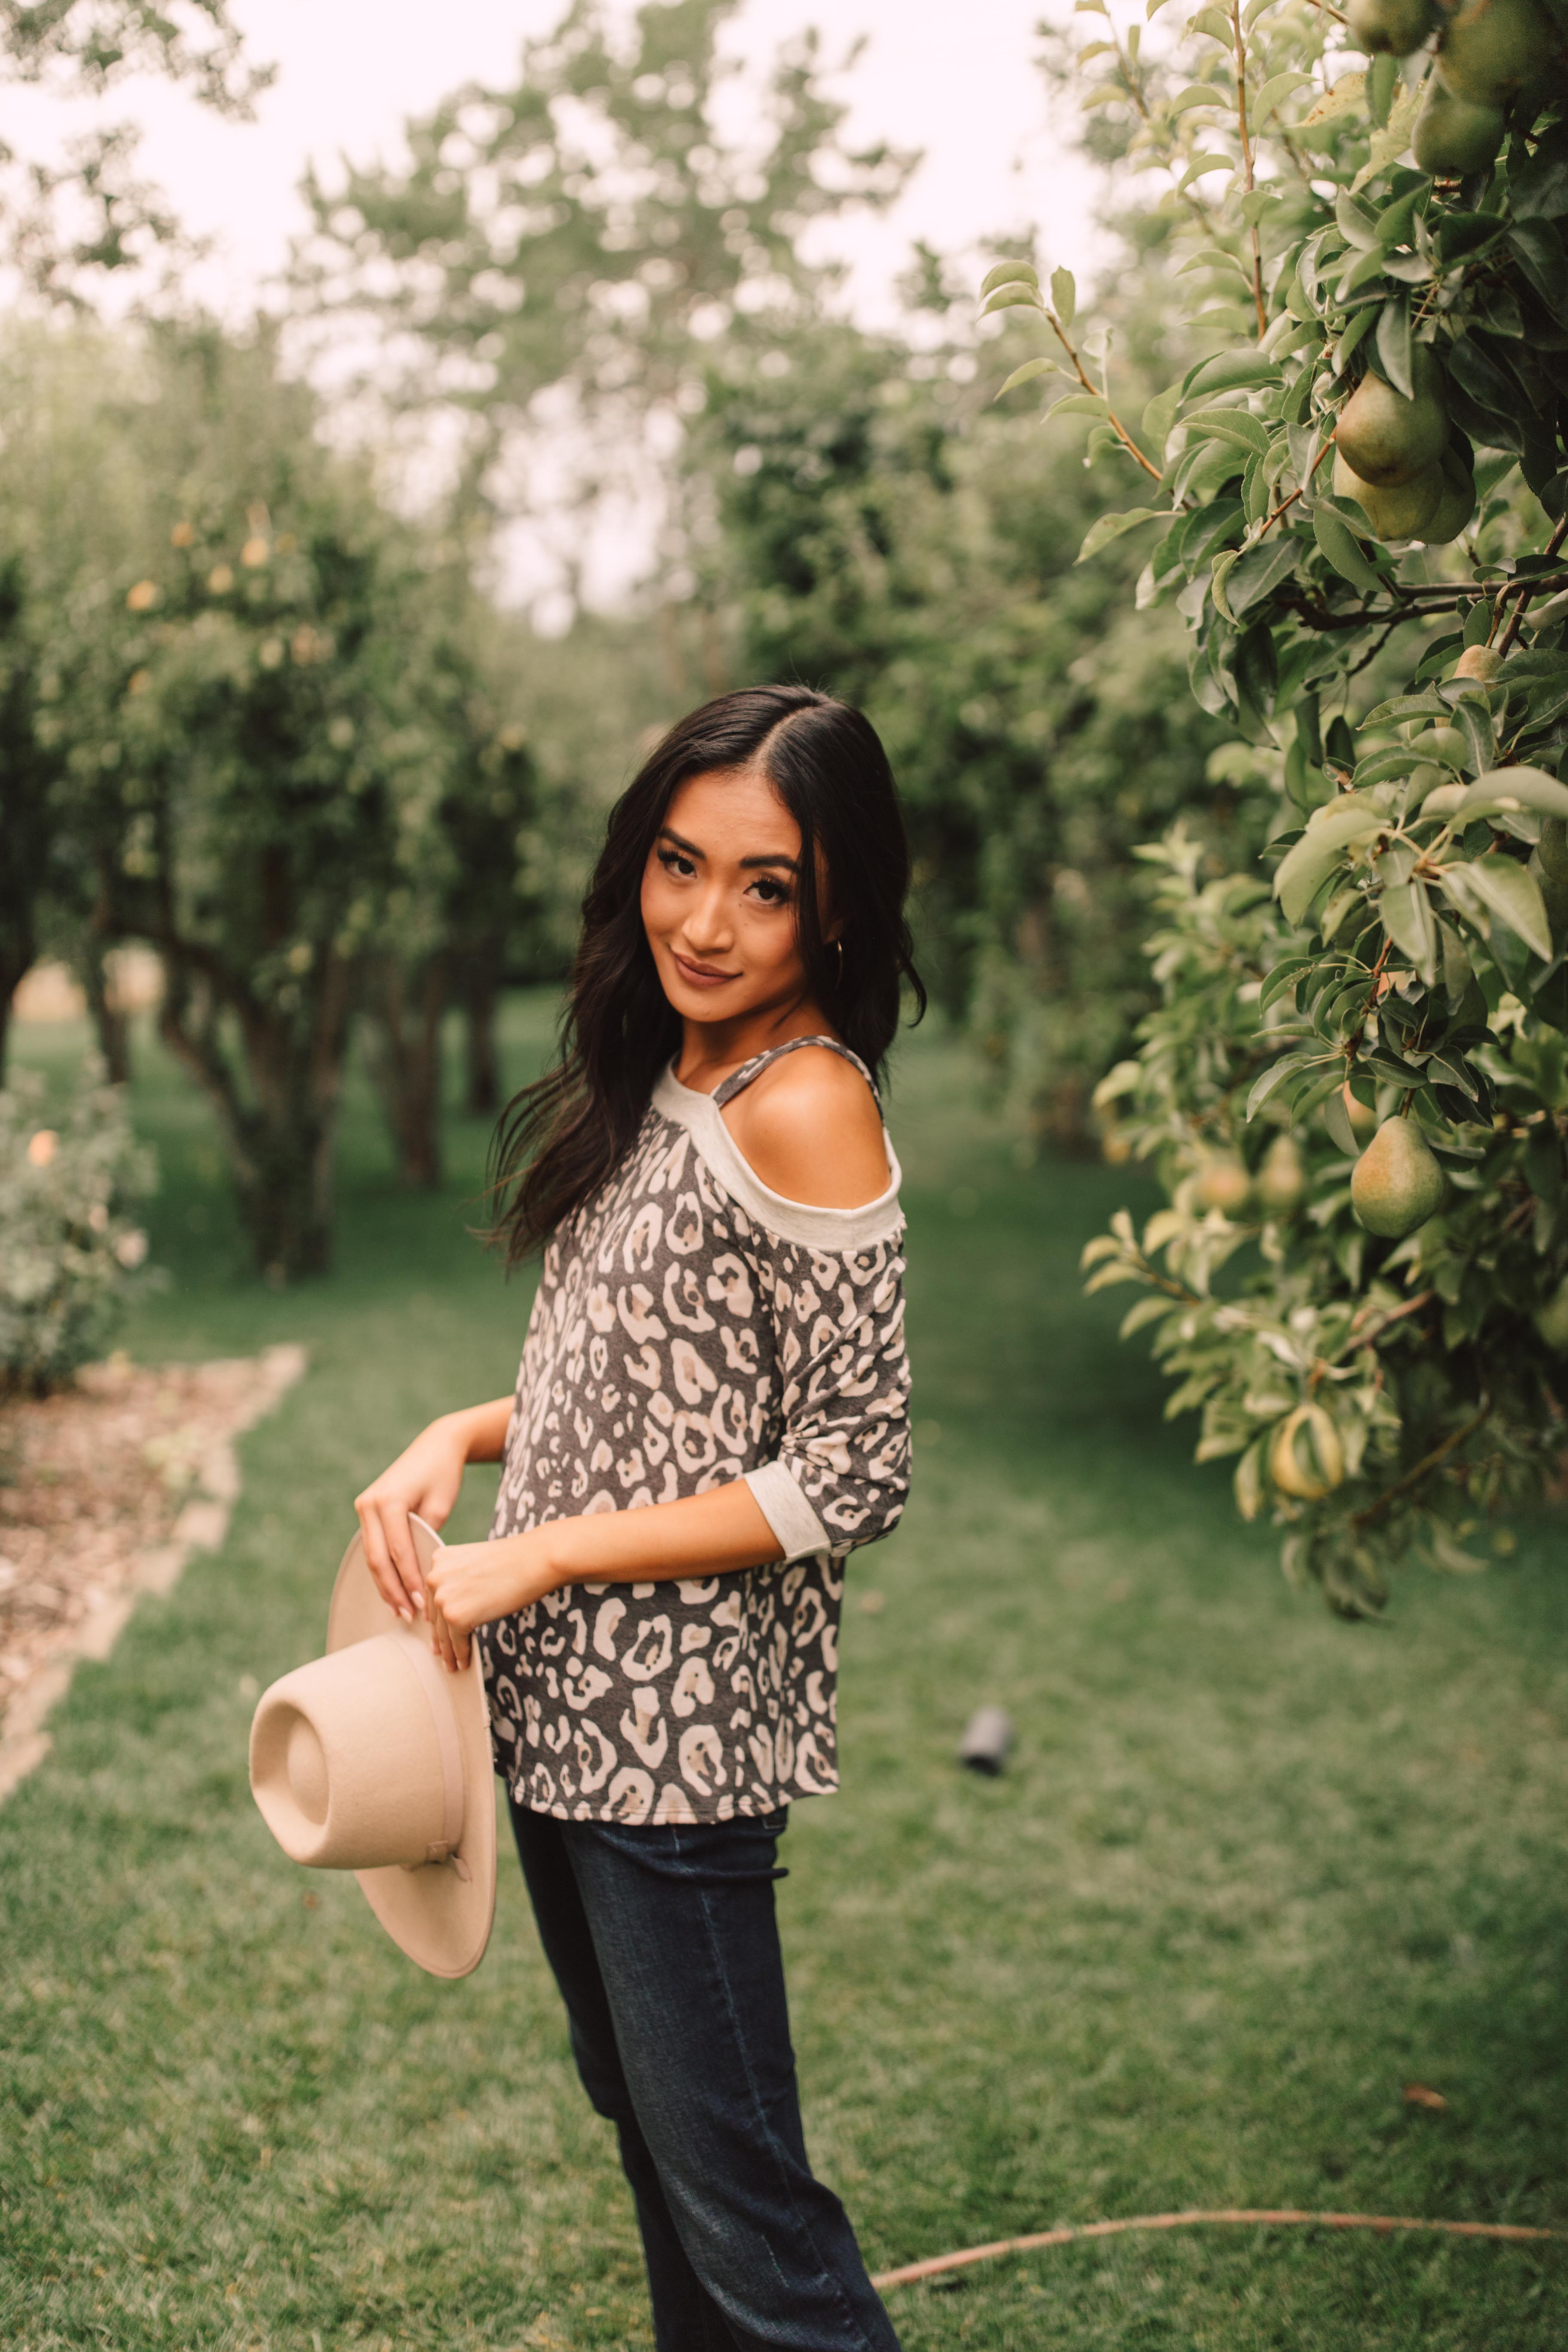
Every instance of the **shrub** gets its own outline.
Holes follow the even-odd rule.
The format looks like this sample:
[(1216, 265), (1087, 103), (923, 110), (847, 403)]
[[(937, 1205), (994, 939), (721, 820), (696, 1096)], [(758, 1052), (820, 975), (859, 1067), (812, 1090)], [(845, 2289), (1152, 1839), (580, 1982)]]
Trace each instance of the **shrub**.
[(69, 1379), (79, 1366), (99, 1352), (146, 1253), (146, 1235), (127, 1213), (132, 1201), (153, 1189), (155, 1168), (150, 1150), (133, 1139), (121, 1091), (102, 1084), (94, 1071), (55, 1126), (44, 1123), (42, 1081), (27, 1076), (0, 1093), (0, 1390), (42, 1394)]

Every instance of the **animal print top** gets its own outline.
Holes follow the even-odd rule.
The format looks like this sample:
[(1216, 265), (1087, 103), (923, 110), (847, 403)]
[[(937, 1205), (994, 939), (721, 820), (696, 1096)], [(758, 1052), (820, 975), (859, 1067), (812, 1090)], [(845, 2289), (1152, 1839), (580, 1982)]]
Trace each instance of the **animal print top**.
[(898, 1164), (889, 1142), (889, 1187), (869, 1206), (847, 1212), (791, 1202), (767, 1189), (739, 1153), (721, 1111), (768, 1064), (807, 1038), (757, 1057), (708, 1097), (663, 1076), (622, 1166), (552, 1237), (525, 1339), (491, 1537), (508, 1536), (557, 1517), (626, 1509), (702, 1493), (734, 1476), (747, 1481), (785, 1552), (776, 1564), (703, 1579), (570, 1586), (481, 1632), (496, 1766), (521, 1803), (562, 1818), (646, 1822), (713, 1821), (770, 1812), (793, 1798), (837, 1788), (836, 1666), (845, 1555), (892, 1529), (907, 1496), (910, 1452)]

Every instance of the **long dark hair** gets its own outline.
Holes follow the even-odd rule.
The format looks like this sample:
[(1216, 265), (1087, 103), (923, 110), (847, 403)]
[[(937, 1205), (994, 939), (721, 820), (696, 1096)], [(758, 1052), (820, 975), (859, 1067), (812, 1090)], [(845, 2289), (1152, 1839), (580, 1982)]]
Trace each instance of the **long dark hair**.
[[(663, 992), (641, 919), (640, 892), (647, 859), (678, 786), (698, 774), (752, 766), (763, 772), (801, 832), (796, 924), (810, 990), (842, 1041), (879, 1073), (898, 1026), (901, 983), (907, 981), (922, 1013), (926, 1001), (904, 912), (910, 859), (891, 770), (876, 731), (858, 709), (802, 686), (769, 686), (724, 694), (685, 718), (662, 739), (614, 808), (584, 909), (582, 929), (555, 1066), (512, 1098), (500, 1119), (491, 1150), (491, 1194), (505, 1201), (490, 1235), (514, 1265), (536, 1247), (612, 1173), (637, 1131), (656, 1081), (681, 1043), (681, 1021)], [(827, 907), (818, 896), (818, 853), (826, 873)], [(830, 949), (823, 926), (836, 918), (841, 932)]]

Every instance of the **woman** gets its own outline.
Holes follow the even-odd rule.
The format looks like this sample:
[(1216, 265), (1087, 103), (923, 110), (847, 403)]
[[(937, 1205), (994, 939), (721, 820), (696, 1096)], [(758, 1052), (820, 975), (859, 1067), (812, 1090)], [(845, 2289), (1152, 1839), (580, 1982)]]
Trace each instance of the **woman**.
[[(903, 980), (924, 1006), (903, 913), (909, 859), (889, 763), (860, 714), (805, 688), (768, 688), (721, 697), (668, 733), (617, 805), (588, 897), (560, 1062), (510, 1106), (498, 1139), (509, 1262), (544, 1250), (515, 1396), (442, 1416), (356, 1502), (377, 1585), (406, 1622), (424, 1614), (437, 1654), (455, 1671), (478, 1636), (521, 1860), (589, 2099), (616, 2124), (645, 2246), (659, 2352), (750, 2347), (833, 2352), (897, 2346), (838, 2200), (812, 2176), (802, 2132), (772, 1888), (790, 1800), (835, 1789), (837, 1633), (846, 1554), (893, 1528), (907, 1495), (909, 1454), (898, 1180), (872, 1080), (894, 1035)], [(423, 1589), (406, 1517), (445, 1521), (469, 1461), (504, 1464), (490, 1540), (445, 1549)]]

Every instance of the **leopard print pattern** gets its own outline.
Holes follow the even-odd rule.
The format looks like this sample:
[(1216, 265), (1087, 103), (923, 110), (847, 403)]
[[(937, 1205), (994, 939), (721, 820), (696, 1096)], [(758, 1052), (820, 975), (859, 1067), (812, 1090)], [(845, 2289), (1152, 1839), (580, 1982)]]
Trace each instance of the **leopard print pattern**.
[(893, 1203), (883, 1240), (836, 1253), (768, 1231), (720, 1181), (685, 1128), (652, 1107), (617, 1174), (563, 1225), (547, 1248), (521, 1365), (491, 1536), (510, 1535), (557, 1517), (632, 1508), (700, 1493), (781, 1459), (815, 1511), (828, 1545), (814, 1556), (701, 1580), (568, 1587), (480, 1633), (497, 1768), (521, 1803), (563, 1818), (647, 1822), (709, 1821), (771, 1812), (792, 1798), (837, 1788), (836, 1684), (845, 1554), (889, 1532), (900, 1515), (909, 1484), (908, 1367), (903, 1338), (902, 1225)]

